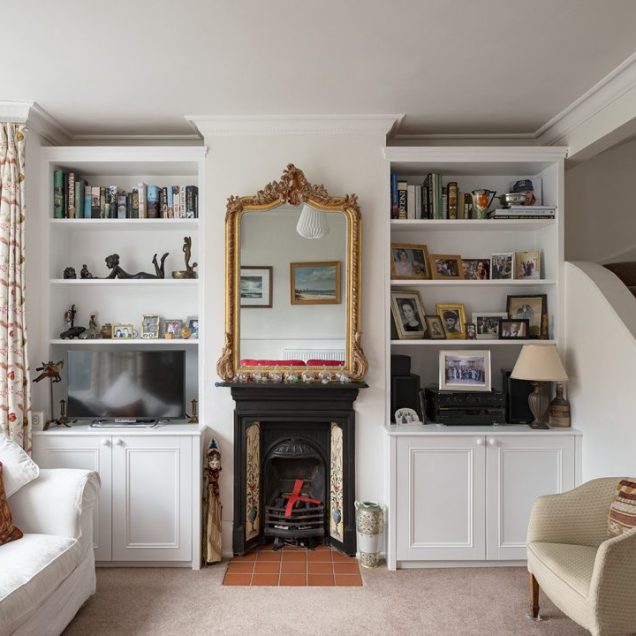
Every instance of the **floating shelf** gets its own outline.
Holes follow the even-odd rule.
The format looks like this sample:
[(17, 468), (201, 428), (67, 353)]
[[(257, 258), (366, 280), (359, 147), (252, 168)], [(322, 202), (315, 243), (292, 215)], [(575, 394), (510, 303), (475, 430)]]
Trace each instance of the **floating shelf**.
[(468, 280), (460, 279), (458, 280), (391, 280), (391, 286), (454, 286), (487, 287), (512, 287), (517, 286), (521, 287), (528, 286), (549, 286), (557, 284), (555, 280), (549, 279), (493, 280)]
[(491, 339), (478, 339), (474, 340), (460, 339), (441, 339), (437, 340), (423, 339), (412, 339), (408, 340), (404, 339), (402, 340), (391, 340), (391, 345), (408, 346), (426, 346), (459, 347), (508, 346), (520, 346), (524, 344), (556, 344), (556, 340), (536, 339), (519, 339), (513, 340)]
[(187, 345), (194, 346), (198, 345), (198, 339), (169, 339), (157, 338), (151, 339), (131, 338), (127, 339), (123, 338), (111, 339), (61, 339), (52, 339), (48, 342), (52, 345), (79, 346), (109, 346), (113, 345), (118, 346), (141, 345), (149, 346), (156, 345), (173, 347), (174, 346), (182, 346)]
[(440, 231), (450, 231), (454, 230), (469, 231), (526, 231), (539, 230), (555, 224), (556, 219), (471, 219), (453, 220), (443, 219), (391, 220), (391, 229), (396, 231), (405, 230)]
[(50, 284), (55, 285), (84, 286), (156, 286), (194, 286), (198, 285), (198, 279), (180, 279), (167, 278), (163, 279), (50, 279)]
[(49, 219), (52, 228), (63, 228), (66, 230), (83, 230), (100, 229), (123, 230), (139, 229), (148, 230), (194, 230), (198, 229), (199, 223), (199, 219), (146, 219), (96, 219), (77, 218), (73, 219)]

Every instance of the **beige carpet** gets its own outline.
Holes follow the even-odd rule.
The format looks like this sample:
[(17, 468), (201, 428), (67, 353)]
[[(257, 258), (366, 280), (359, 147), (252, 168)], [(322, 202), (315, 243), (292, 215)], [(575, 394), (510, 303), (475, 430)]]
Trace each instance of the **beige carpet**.
[(193, 636), (219, 634), (226, 636), (242, 635), (333, 636), (398, 634), (402, 636), (507, 635), (566, 636), (587, 634), (541, 596), (543, 622), (533, 623), (525, 619), (528, 603), (528, 574), (524, 568), (486, 568), (388, 571), (384, 568), (363, 571), (364, 588), (233, 587), (220, 585), (227, 565), (221, 564), (198, 572), (182, 569), (101, 568), (97, 570), (98, 592), (81, 610), (65, 632), (65, 636), (151, 635), (155, 636), (176, 635)]

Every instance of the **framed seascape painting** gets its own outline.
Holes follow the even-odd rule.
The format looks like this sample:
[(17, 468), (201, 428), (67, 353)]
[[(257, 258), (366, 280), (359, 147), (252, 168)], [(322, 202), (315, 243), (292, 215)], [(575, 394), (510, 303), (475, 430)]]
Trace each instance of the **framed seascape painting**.
[(303, 262), (290, 264), (290, 277), (291, 305), (332, 304), (341, 304), (341, 264), (338, 260), (330, 262)]
[(456, 391), (491, 391), (491, 367), (489, 350), (477, 350), (473, 351), (465, 350), (439, 351), (439, 390)]
[(391, 244), (391, 277), (393, 280), (412, 279), (431, 279), (429, 268), (429, 259), (426, 245), (412, 244)]
[(240, 308), (272, 308), (273, 288), (272, 282), (273, 270), (271, 266), (242, 266), (240, 269)]
[(391, 294), (391, 309), (399, 339), (420, 339), (424, 337), (427, 330), (427, 326), (425, 320), (425, 313), (421, 303), (418, 292), (402, 291), (393, 291)]

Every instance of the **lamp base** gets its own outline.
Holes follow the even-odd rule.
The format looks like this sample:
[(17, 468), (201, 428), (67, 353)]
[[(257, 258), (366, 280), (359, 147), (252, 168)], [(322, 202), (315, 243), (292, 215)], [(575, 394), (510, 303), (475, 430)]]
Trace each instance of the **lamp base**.
[(534, 421), (529, 426), (533, 429), (539, 429), (543, 430), (549, 428), (545, 421), (545, 416), (549, 406), (549, 400), (544, 388), (544, 382), (533, 382), (534, 388), (533, 392), (529, 394), (528, 401), (529, 407), (534, 417)]

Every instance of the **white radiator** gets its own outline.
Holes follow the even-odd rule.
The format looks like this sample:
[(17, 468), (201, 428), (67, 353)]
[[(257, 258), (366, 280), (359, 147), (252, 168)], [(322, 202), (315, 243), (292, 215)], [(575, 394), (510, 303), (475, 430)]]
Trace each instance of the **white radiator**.
[(305, 362), (310, 359), (342, 361), (344, 360), (344, 350), (338, 349), (289, 349), (285, 348), (283, 351), (283, 360), (302, 360)]

